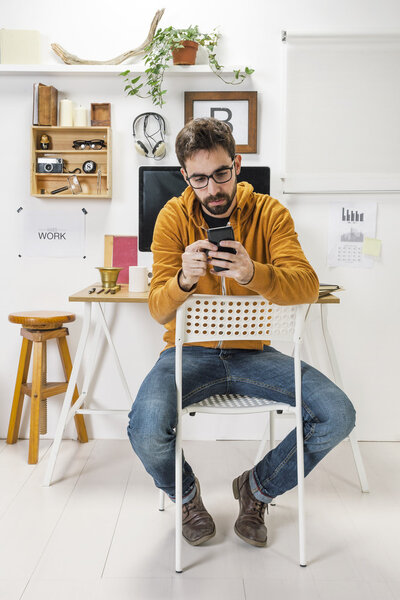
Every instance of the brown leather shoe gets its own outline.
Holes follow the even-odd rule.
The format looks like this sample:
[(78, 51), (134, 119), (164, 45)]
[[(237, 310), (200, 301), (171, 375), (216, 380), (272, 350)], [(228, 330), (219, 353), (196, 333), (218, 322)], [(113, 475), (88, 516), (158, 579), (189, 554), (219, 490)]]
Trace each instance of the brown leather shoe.
[(267, 542), (267, 529), (264, 523), (264, 514), (267, 504), (256, 499), (251, 492), (249, 481), (249, 471), (245, 471), (242, 475), (233, 480), (233, 492), (235, 499), (239, 499), (239, 515), (235, 523), (234, 530), (239, 537), (246, 542), (254, 546), (261, 547), (265, 546)]
[(201, 498), (199, 481), (195, 477), (196, 495), (187, 503), (182, 505), (182, 532), (183, 536), (188, 543), (195, 546), (199, 545), (207, 541), (215, 535), (215, 525), (211, 516), (205, 508)]

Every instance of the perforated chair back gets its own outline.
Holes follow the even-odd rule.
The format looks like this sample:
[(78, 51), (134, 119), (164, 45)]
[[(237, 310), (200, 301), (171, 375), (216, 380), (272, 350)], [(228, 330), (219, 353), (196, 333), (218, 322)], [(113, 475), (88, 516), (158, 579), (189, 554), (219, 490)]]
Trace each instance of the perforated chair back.
[(176, 322), (176, 345), (207, 341), (234, 340), (256, 340), (290, 342), (297, 343), (300, 339), (307, 305), (289, 306), (280, 306), (272, 303), (260, 296), (226, 296), (192, 295), (178, 308)]

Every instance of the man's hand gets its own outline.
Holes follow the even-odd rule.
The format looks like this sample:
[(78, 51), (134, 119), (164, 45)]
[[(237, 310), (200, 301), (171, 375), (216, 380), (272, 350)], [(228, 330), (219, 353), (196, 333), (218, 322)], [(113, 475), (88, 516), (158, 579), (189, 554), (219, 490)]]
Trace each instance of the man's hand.
[(182, 269), (179, 276), (179, 286), (185, 291), (189, 291), (198, 282), (200, 278), (206, 274), (208, 265), (206, 250), (211, 251), (216, 251), (218, 247), (207, 240), (199, 240), (185, 248), (185, 252), (182, 256)]
[[(254, 273), (254, 265), (247, 252), (240, 242), (229, 240), (225, 240), (220, 242), (221, 251), (209, 251), (209, 259), (211, 258), (211, 265), (226, 268), (226, 270), (216, 272), (212, 269), (212, 273), (221, 277), (223, 276), (233, 278), (241, 285), (245, 285), (249, 283), (253, 277)], [(236, 254), (227, 253), (222, 251), (222, 247), (234, 248), (236, 250)], [(218, 260), (214, 260), (217, 256)]]

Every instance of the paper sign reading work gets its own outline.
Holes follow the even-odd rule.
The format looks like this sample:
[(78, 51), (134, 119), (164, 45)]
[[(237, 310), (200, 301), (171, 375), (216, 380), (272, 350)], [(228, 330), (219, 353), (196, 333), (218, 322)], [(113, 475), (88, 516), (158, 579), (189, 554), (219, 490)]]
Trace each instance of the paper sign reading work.
[(29, 257), (80, 257), (84, 256), (85, 240), (85, 216), (80, 208), (63, 209), (57, 208), (24, 208), (20, 213), (23, 222), (22, 233), (22, 256)]

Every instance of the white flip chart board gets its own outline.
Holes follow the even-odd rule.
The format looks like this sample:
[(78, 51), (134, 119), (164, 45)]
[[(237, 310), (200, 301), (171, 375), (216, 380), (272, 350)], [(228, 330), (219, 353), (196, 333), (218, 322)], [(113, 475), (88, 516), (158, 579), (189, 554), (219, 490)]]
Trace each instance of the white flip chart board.
[(282, 165), (283, 189), (285, 193), (346, 192), (398, 192), (400, 188), (400, 36), (380, 35), (362, 36), (358, 35), (316, 36), (288, 35), (284, 41), (285, 65), (284, 115)]

